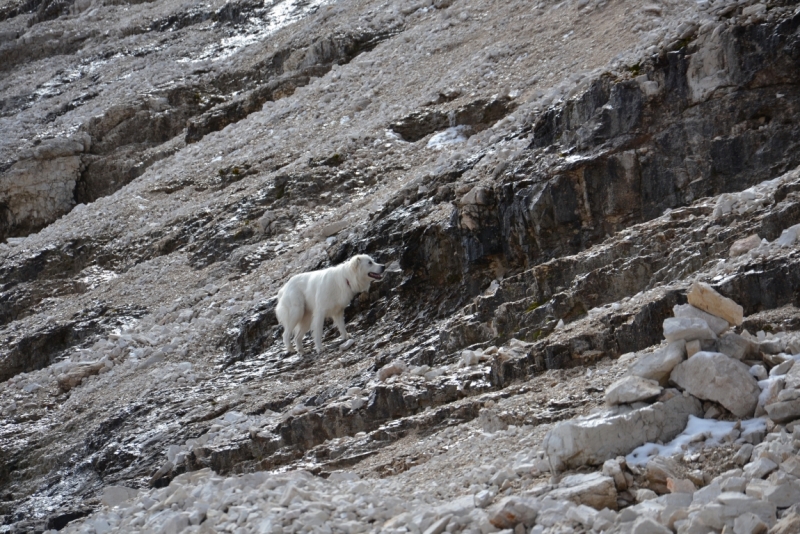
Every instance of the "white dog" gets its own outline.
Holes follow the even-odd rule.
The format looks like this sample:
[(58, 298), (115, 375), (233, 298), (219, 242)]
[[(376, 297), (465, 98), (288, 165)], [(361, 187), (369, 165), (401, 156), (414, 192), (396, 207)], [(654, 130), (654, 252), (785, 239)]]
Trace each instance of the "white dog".
[(284, 329), (283, 338), (287, 351), (291, 354), (291, 337), (294, 332), (294, 343), (298, 354), (303, 354), (302, 341), (305, 334), (311, 329), (317, 354), (322, 351), (322, 337), (324, 320), (328, 317), (332, 318), (344, 341), (350, 338), (345, 329), (344, 311), (356, 294), (368, 290), (372, 280), (381, 280), (385, 269), (384, 265), (378, 264), (368, 255), (358, 255), (339, 265), (316, 271), (295, 275), (279, 290), (276, 311), (277, 318)]

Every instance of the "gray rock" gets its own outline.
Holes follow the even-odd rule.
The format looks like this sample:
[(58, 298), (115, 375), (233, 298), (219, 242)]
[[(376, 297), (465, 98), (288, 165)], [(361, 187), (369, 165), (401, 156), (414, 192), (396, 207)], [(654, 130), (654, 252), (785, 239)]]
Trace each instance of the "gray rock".
[(701, 399), (717, 402), (739, 417), (748, 417), (753, 415), (761, 391), (754, 377), (750, 374), (747, 366), (721, 353), (699, 352), (694, 356), (676, 367), (670, 375), (670, 380), (691, 394)]
[(689, 415), (702, 416), (702, 403), (694, 397), (677, 396), (665, 401), (619, 415), (603, 413), (559, 423), (546, 434), (543, 445), (552, 469), (556, 471), (588, 465), (600, 465), (607, 460), (627, 454), (635, 448), (647, 442), (668, 441), (685, 429)]
[(792, 505), (800, 502), (800, 484), (794, 481), (770, 486), (765, 489), (762, 498), (774, 504), (779, 508), (786, 508)]
[(715, 339), (717, 337), (705, 321), (701, 319), (693, 317), (687, 318), (668, 318), (663, 321), (663, 328), (664, 338), (669, 342), (681, 340)]
[(734, 525), (733, 530), (734, 534), (765, 534), (769, 527), (757, 516), (751, 512), (746, 512), (734, 519)]
[(631, 531), (632, 534), (672, 534), (671, 530), (665, 526), (648, 517), (641, 517), (636, 520)]
[(589, 506), (599, 511), (604, 508), (615, 509), (617, 505), (617, 494), (613, 478), (597, 473), (584, 474), (571, 475), (563, 478), (557, 489), (549, 493), (549, 497), (553, 499), (571, 501), (576, 504)]
[(765, 409), (770, 418), (777, 423), (786, 423), (800, 418), (800, 399), (796, 399), (780, 402), (776, 402), (766, 405)]
[(730, 327), (730, 324), (725, 320), (697, 308), (688, 303), (683, 305), (675, 305), (673, 308), (673, 313), (675, 317), (682, 318), (699, 318), (706, 322), (708, 326), (715, 334), (719, 335)]
[(745, 466), (743, 472), (745, 477), (753, 479), (762, 479), (778, 468), (778, 464), (767, 458), (762, 457), (756, 459)]
[(511, 496), (506, 497), (501, 500), (489, 510), (489, 520), (491, 524), (500, 529), (513, 528), (519, 524), (530, 526), (534, 523), (541, 506), (538, 500), (524, 497)]
[(686, 343), (683, 339), (669, 344), (667, 346), (652, 353), (644, 355), (631, 366), (629, 370), (629, 374), (659, 382), (662, 386), (666, 384), (672, 369), (685, 359), (685, 347)]
[(648, 400), (654, 398), (660, 394), (662, 390), (657, 381), (648, 379), (633, 375), (629, 375), (613, 383), (606, 389), (605, 402), (610, 405), (627, 404)]
[(779, 376), (787, 374), (791, 369), (794, 365), (794, 359), (788, 359), (785, 361), (777, 365), (770, 370), (769, 376)]
[(733, 332), (726, 332), (720, 336), (717, 341), (718, 347), (718, 351), (740, 361), (745, 359), (758, 353), (757, 345), (749, 340)]

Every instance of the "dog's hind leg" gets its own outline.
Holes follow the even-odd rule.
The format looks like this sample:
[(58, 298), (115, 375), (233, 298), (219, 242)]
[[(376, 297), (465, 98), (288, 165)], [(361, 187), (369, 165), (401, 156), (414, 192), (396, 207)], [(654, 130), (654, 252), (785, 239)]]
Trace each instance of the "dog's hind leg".
[(325, 315), (322, 313), (318, 312), (314, 314), (311, 322), (311, 326), (312, 334), (316, 350), (318, 354), (322, 352), (322, 337)]
[(294, 341), (298, 354), (303, 355), (304, 353), (302, 345), (303, 339), (305, 335), (308, 331), (310, 327), (311, 323), (311, 319), (310, 314), (304, 313), (304, 314), (297, 324)]
[(344, 340), (350, 339), (351, 336), (346, 331), (345, 327), (344, 312), (337, 313), (339, 314), (334, 314), (332, 318), (334, 323), (341, 335), (341, 339)]

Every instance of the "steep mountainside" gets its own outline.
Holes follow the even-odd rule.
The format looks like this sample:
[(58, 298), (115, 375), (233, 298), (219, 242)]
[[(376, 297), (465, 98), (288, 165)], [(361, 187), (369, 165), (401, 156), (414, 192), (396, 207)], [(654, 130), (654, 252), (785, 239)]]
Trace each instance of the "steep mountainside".
[[(723, 532), (730, 506), (777, 530), (791, 524), (800, 487), (792, 422), (800, 415), (791, 363), (800, 351), (800, 244), (800, 11), (796, 2), (662, 0), (646, 4), (609, 0), (524, 1), (424, 0), (113, 2), (94, 0), (0, 0), (0, 339), (0, 533), (70, 528), (84, 532), (329, 531), (489, 532), (504, 528), (552, 532)], [(277, 291), (292, 274), (336, 264), (363, 252), (388, 265), (387, 275), (348, 307), (345, 318), (356, 344), (340, 349), (335, 328), (326, 328), (324, 353), (286, 356), (274, 311)], [(711, 333), (719, 312), (679, 339), (664, 323), (691, 301), (697, 280), (742, 306), (743, 317)], [(712, 426), (680, 457), (658, 457), (641, 467), (613, 459), (647, 442), (668, 442), (696, 419)], [(612, 418), (632, 440), (614, 448), (567, 455), (584, 415)], [(707, 381), (737, 392), (736, 372), (760, 400), (742, 411), (723, 394), (701, 392), (678, 371), (717, 357), (725, 358)], [(675, 353), (674, 366), (627, 398), (616, 382), (650, 359)], [(721, 447), (712, 432), (732, 422)], [(713, 501), (717, 517), (696, 512)]]

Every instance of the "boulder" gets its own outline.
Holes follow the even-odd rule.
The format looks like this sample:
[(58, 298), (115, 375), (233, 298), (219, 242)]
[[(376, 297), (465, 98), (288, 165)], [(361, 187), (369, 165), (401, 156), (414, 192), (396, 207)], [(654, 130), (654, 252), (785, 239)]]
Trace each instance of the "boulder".
[(636, 402), (643, 401), (657, 397), (662, 390), (657, 381), (648, 379), (632, 375), (624, 377), (610, 385), (606, 390), (605, 402), (610, 405), (628, 404)]
[(683, 339), (669, 344), (664, 348), (658, 350), (652, 353), (644, 355), (629, 368), (629, 374), (656, 381), (665, 386), (673, 368), (683, 361), (685, 357), (685, 347), (686, 343)]
[(768, 526), (757, 516), (750, 512), (746, 512), (734, 520), (734, 526), (733, 530), (734, 534), (766, 534), (768, 530)]
[(778, 423), (784, 423), (800, 419), (800, 399), (796, 399), (792, 400), (774, 402), (765, 406), (766, 413), (768, 414), (769, 418)]
[(617, 494), (613, 478), (597, 473), (571, 475), (563, 478), (557, 489), (550, 492), (548, 496), (553, 499), (571, 501), (576, 504), (589, 506), (597, 510), (602, 510), (603, 508), (616, 509), (617, 505)]
[(764, 490), (762, 499), (770, 502), (774, 504), (779, 508), (786, 508), (792, 505), (800, 502), (800, 485), (794, 481), (770, 486)]
[(698, 399), (690, 396), (676, 396), (664, 402), (660, 402), (619, 415), (611, 413), (600, 413), (559, 423), (547, 433), (542, 443), (552, 470), (557, 471), (589, 465), (601, 465), (607, 460), (630, 453), (633, 449), (647, 442), (668, 441), (683, 431), (690, 415), (702, 416), (702, 404)]
[(716, 290), (706, 283), (700, 282), (695, 282), (692, 286), (686, 298), (690, 304), (706, 312), (721, 318), (734, 325), (738, 326), (742, 324), (743, 316), (743, 308), (732, 300), (719, 294)]
[(747, 358), (758, 354), (758, 346), (751, 341), (733, 332), (726, 332), (720, 336), (717, 342), (718, 348), (718, 352), (725, 354), (730, 357), (741, 361)]
[(689, 304), (682, 305), (675, 305), (673, 308), (673, 313), (676, 318), (698, 318), (704, 320), (712, 331), (718, 335), (728, 329), (730, 325), (727, 321), (714, 315), (708, 313)]
[(665, 339), (669, 342), (673, 342), (681, 340), (716, 339), (716, 336), (704, 320), (696, 318), (675, 318), (666, 318), (663, 323), (663, 332)]
[(721, 353), (699, 352), (694, 356), (675, 367), (670, 376), (670, 380), (686, 391), (698, 398), (719, 403), (738, 417), (749, 417), (753, 415), (761, 391), (754, 377), (750, 374), (748, 366)]

